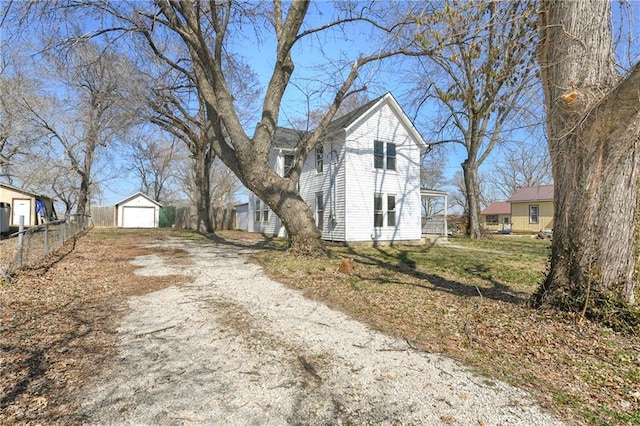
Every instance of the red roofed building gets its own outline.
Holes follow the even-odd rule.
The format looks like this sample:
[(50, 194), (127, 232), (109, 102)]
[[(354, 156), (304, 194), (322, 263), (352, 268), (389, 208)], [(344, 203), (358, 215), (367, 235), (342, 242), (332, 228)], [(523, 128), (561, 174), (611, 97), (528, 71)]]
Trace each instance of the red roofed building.
[(519, 188), (507, 201), (511, 207), (511, 214), (512, 230), (515, 232), (536, 233), (540, 231), (551, 231), (553, 227), (554, 203), (553, 205), (554, 193), (554, 185), (536, 186)]
[(502, 201), (504, 202), (493, 202), (480, 212), (480, 221), (485, 230), (490, 231), (501, 231), (511, 229), (511, 203)]

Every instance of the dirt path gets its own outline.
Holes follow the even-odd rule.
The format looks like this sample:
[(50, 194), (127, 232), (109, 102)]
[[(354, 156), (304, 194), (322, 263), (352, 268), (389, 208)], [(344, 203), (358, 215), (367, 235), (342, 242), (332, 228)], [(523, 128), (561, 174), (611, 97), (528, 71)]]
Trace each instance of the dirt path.
[(387, 337), (321, 304), (304, 298), (298, 293), (266, 278), (259, 267), (247, 262), (248, 250), (228, 245), (171, 238), (160, 244), (189, 251), (192, 265), (152, 256), (143, 256), (135, 259), (142, 275), (190, 274), (194, 282), (130, 299), (131, 311), (119, 329), (119, 356), (105, 369), (106, 373), (84, 389), (82, 410), (89, 424), (274, 424), (302, 424), (541, 425), (561, 424), (559, 420), (539, 410), (523, 391), (472, 374), (463, 366), (445, 357), (415, 351), (405, 342)]

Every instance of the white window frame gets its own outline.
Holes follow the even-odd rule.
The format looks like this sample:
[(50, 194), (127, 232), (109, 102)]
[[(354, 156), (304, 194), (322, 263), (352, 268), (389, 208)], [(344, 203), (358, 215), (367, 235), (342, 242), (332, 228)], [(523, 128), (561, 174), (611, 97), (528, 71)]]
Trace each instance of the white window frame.
[[(373, 224), (374, 228), (382, 228), (384, 225), (384, 213), (383, 198), (383, 194), (379, 193), (374, 193), (373, 214)], [(377, 205), (376, 205), (379, 200), (379, 209)]]
[(316, 173), (323, 173), (324, 169), (324, 150), (322, 145), (319, 145), (321, 146), (316, 147), (315, 151), (316, 153), (315, 157), (316, 159)]
[(318, 230), (322, 232), (324, 225), (324, 197), (322, 191), (315, 194), (316, 207), (315, 211), (316, 215), (316, 225)]
[(262, 213), (261, 204), (261, 200), (258, 198), (256, 198), (254, 205), (255, 210), (254, 215), (254, 221), (256, 222), (260, 222), (261, 220)]
[[(386, 210), (387, 214), (387, 219), (386, 223), (387, 227), (393, 228), (397, 227), (397, 198), (395, 194), (387, 194), (386, 198), (387, 202)], [(393, 204), (393, 208), (389, 208), (391, 204)], [(393, 203), (390, 202), (391, 198), (393, 201)]]
[(374, 158), (374, 169), (381, 170), (388, 170), (395, 171), (397, 168), (397, 144), (393, 142), (386, 142), (378, 140), (374, 140), (374, 146), (373, 150)]
[(539, 222), (539, 205), (537, 204), (531, 204), (533, 205), (529, 205), (529, 223), (532, 224), (538, 224)]
[[(290, 177), (291, 172), (294, 164), (295, 158), (294, 154), (289, 154), (287, 153), (283, 155), (283, 177), (287, 178)], [(287, 168), (287, 159), (290, 159), (290, 163)]]

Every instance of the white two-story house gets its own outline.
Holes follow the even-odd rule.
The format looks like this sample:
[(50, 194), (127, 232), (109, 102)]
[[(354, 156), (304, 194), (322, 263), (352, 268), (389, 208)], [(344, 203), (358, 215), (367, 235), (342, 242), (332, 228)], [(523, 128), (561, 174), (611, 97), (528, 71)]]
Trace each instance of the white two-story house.
[[(299, 184), (301, 196), (311, 208), (323, 239), (351, 244), (422, 243), (420, 172), (421, 156), (428, 146), (392, 95), (388, 93), (331, 122), (321, 144), (305, 161)], [(248, 231), (284, 236), (285, 230), (279, 218), (258, 198), (252, 194), (248, 203)], [(292, 159), (295, 145), (302, 137), (301, 133), (293, 129), (279, 128), (276, 133), (271, 155), (272, 165), (285, 176)]]

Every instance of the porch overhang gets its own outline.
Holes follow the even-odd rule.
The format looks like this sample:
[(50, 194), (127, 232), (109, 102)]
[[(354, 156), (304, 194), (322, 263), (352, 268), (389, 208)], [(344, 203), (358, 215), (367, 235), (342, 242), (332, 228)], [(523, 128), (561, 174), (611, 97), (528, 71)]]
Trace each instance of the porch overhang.
[(422, 217), (422, 234), (426, 234), (448, 236), (447, 221), (448, 192), (444, 191), (429, 189), (420, 189), (421, 200), (438, 199), (438, 198), (443, 200), (443, 212), (441, 216), (437, 217), (429, 215)]

